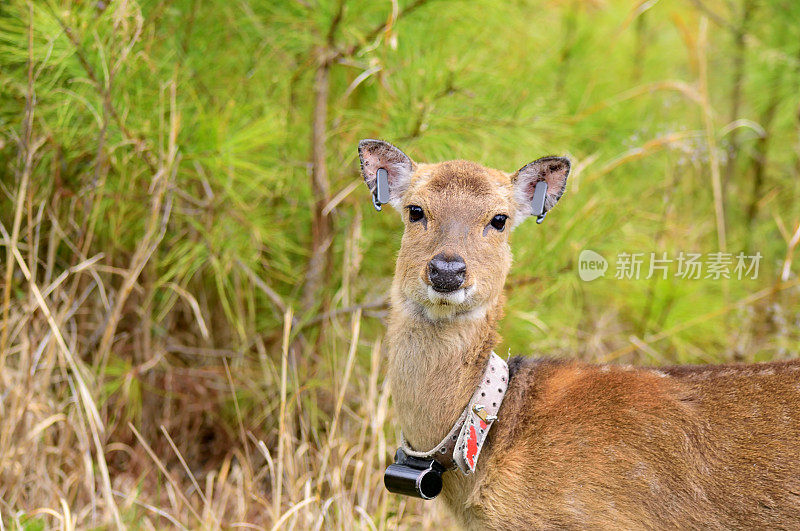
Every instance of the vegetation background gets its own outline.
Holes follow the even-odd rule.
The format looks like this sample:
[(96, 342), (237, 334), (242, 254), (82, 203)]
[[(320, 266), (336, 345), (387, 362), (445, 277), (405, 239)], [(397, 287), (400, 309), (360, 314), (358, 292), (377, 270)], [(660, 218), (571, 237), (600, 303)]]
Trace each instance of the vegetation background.
[[(575, 163), (568, 193), (542, 226), (527, 222), (513, 234), (516, 261), (507, 283), (509, 302), (500, 351), (654, 365), (778, 359), (800, 356), (800, 290), (796, 252), (800, 233), (800, 3), (792, 0), (510, 0), (502, 3), (485, 0), (164, 0), (40, 1), (7, 0), (0, 4), (0, 327), (0, 529), (81, 528), (445, 528), (453, 524), (437, 505), (391, 496), (382, 488), (382, 471), (398, 439), (384, 377), (382, 342), (387, 293), (402, 227), (393, 211), (374, 212), (357, 170), (356, 144), (364, 136), (391, 140), (420, 162), (466, 157), (510, 172), (545, 154), (568, 154)], [(760, 252), (763, 256), (757, 280), (613, 279), (613, 268), (593, 283), (579, 281), (576, 262), (585, 247), (612, 259), (620, 252)]]

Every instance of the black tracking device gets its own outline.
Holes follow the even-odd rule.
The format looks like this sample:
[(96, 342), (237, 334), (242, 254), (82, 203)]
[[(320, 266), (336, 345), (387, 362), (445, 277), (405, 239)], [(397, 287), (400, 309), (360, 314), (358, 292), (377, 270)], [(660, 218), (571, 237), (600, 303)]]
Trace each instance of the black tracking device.
[(387, 467), (384, 474), (384, 483), (387, 490), (394, 493), (429, 500), (435, 498), (442, 491), (442, 475), (445, 469), (441, 464), (432, 459), (423, 459), (409, 456), (399, 447), (395, 456), (395, 462)]

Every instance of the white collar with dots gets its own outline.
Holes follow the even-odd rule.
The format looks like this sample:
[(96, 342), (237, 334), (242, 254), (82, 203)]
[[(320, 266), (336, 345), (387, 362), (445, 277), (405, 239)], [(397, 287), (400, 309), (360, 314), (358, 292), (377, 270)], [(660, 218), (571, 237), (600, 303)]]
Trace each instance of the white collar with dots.
[(509, 369), (507, 363), (492, 351), (481, 381), (465, 409), (451, 430), (439, 444), (430, 451), (422, 452), (413, 450), (401, 432), (401, 447), (406, 454), (412, 457), (435, 460), (446, 469), (458, 468), (467, 476), (475, 471), (478, 458), (491, 426), (498, 418), (498, 412), (507, 390), (509, 378)]

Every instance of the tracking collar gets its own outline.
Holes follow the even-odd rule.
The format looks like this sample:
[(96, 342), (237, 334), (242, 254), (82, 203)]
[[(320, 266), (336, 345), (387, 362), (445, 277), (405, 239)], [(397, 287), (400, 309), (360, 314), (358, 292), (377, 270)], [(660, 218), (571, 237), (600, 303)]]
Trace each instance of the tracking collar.
[(425, 453), (412, 449), (401, 432), (401, 446), (398, 450), (395, 464), (386, 469), (385, 483), (389, 491), (430, 499), (438, 494), (421, 493), (418, 485), (414, 494), (414, 489), (402, 484), (396, 473), (399, 465), (413, 468), (420, 471), (415, 477), (419, 484), (423, 475), (433, 470), (447, 470), (458, 468), (465, 475), (472, 474), (476, 470), (478, 458), (492, 424), (498, 419), (497, 415), (507, 390), (509, 378), (509, 368), (505, 361), (492, 351), (481, 380), (467, 406), (448, 434), (437, 446)]

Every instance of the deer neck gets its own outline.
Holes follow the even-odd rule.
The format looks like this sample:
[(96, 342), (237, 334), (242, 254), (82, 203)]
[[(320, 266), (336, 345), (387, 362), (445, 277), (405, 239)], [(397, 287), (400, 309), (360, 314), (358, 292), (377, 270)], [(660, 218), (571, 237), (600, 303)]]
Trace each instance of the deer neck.
[(415, 450), (426, 451), (438, 444), (455, 424), (479, 383), (492, 350), (500, 340), (495, 328), (502, 309), (502, 296), (498, 297), (488, 310), (476, 316), (433, 321), (416, 312), (411, 311), (399, 297), (393, 296), (388, 333), (389, 366), (388, 372), (395, 410), (405, 437)]

